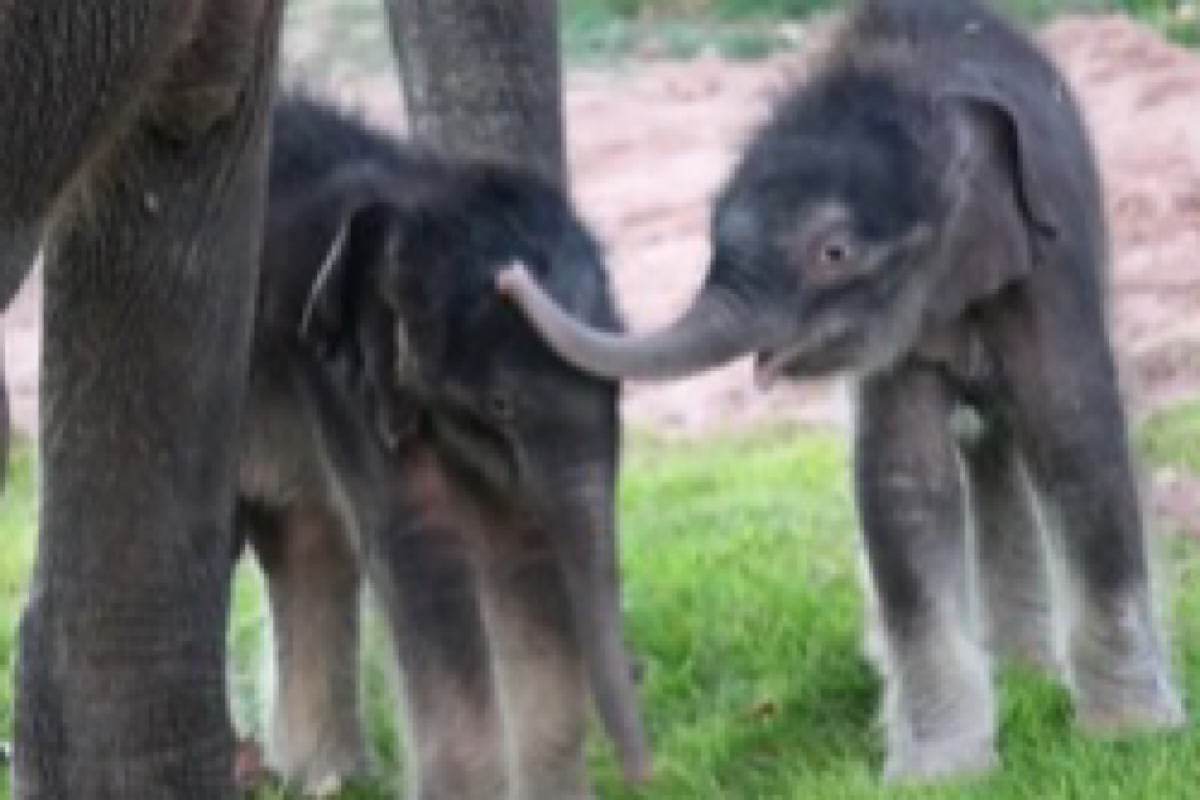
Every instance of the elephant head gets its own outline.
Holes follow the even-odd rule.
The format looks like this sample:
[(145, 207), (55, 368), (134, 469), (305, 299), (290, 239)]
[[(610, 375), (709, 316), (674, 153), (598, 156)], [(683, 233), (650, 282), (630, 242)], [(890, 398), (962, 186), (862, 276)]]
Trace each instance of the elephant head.
[(1059, 187), (1046, 185), (1054, 153), (1037, 141), (1037, 127), (1014, 99), (987, 76), (963, 74), (936, 79), (931, 89), (907, 73), (904, 57), (871, 58), (861, 54), (834, 60), (786, 101), (753, 139), (716, 204), (711, 223), (712, 258), (703, 287), (689, 309), (665, 330), (627, 337), (594, 330), (561, 311), (518, 264), (498, 277), (499, 291), (510, 296), (559, 355), (580, 368), (611, 379), (669, 379), (703, 371), (754, 352), (758, 382), (767, 386), (780, 375), (799, 377), (845, 372), (866, 373), (888, 366), (912, 348), (924, 329), (956, 321), (973, 304), (992, 295), (1029, 271), (1034, 239), (1054, 232), (1053, 200)]

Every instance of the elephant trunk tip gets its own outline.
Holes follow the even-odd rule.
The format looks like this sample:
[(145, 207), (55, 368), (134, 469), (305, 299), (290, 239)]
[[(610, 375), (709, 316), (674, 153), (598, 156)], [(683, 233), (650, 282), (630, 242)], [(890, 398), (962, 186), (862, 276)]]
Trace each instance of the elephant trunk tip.
[(529, 281), (529, 276), (524, 266), (518, 262), (513, 262), (500, 270), (495, 277), (495, 288), (502, 296), (511, 297), (517, 294), (522, 283)]
[[(641, 785), (649, 781), (652, 775), (652, 754), (639, 708), (634, 696), (631, 676), (628, 682), (618, 680), (619, 687), (607, 686), (605, 677), (599, 677), (599, 685), (595, 687), (597, 694), (597, 708), (617, 754), (625, 781), (631, 785)], [(611, 662), (605, 668), (605, 676), (610, 675)]]
[(609, 380), (639, 380), (656, 381), (678, 379), (719, 367), (752, 351), (764, 334), (764, 323), (753, 318), (745, 320), (744, 303), (719, 286), (707, 285), (680, 318), (658, 331), (642, 334), (623, 334), (594, 328), (561, 307), (529, 273), (523, 264), (513, 263), (500, 270), (494, 278), (495, 291), (515, 305), (549, 349), (565, 362), (596, 377)]

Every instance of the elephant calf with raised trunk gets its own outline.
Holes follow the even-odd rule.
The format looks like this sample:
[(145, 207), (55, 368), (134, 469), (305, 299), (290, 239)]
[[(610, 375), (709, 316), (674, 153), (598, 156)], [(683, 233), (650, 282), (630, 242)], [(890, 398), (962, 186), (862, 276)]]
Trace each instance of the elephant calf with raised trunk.
[(614, 332), (618, 325), (599, 251), (557, 187), (509, 167), (446, 163), (402, 145), (312, 100), (292, 96), (275, 108), (267, 225), (239, 484), (240, 527), (267, 575), (278, 677), (270, 727), (269, 760), (284, 776), (315, 789), (365, 768), (367, 755), (359, 718), (357, 676), (360, 569), (373, 587), (392, 633), (399, 670), (411, 797), (547, 800), (590, 797), (583, 745), (590, 693), (631, 777), (648, 771), (648, 756), (622, 633), (614, 508), (620, 439), (617, 384), (586, 374), (557, 358), (516, 311), (492, 292), (495, 273), (514, 258), (530, 265), (546, 292), (590, 324)]
[[(563, 314), (519, 268), (499, 281), (563, 357), (608, 378), (666, 378), (693, 373), (754, 352), (761, 382), (847, 372), (856, 379), (858, 415), (855, 461), (857, 499), (881, 630), (873, 648), (885, 673), (886, 775), (899, 780), (975, 773), (995, 764), (996, 715), (988, 664), (976, 634), (994, 651), (1064, 667), (1084, 727), (1104, 731), (1179, 726), (1184, 716), (1156, 619), (1141, 515), (1106, 315), (1109, 248), (1101, 186), (1085, 124), (1061, 75), (1026, 36), (979, 3), (966, 0), (866, 0), (851, 13), (822, 65), (780, 105), (750, 145), (714, 210), (712, 265), (692, 310), (667, 331), (629, 338), (598, 332)], [(1061, 556), (1065, 609), (1052, 609), (1048, 555)], [(1056, 642), (1051, 610), (1064, 612), (1066, 641)], [(979, 425), (951, 424), (964, 415)]]

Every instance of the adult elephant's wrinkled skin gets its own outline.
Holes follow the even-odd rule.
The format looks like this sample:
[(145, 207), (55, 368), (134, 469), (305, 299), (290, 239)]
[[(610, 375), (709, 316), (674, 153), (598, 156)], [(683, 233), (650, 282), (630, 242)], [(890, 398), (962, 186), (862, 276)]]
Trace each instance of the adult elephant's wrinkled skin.
[[(12, 789), (17, 798), (232, 798), (234, 750), (224, 676), (233, 475), (238, 418), (245, 387), (257, 254), (262, 229), (266, 162), (266, 111), (273, 86), (281, 0), (95, 0), (85, 3), (0, 0), (0, 293), (0, 306), (8, 306), (41, 245), (46, 249), (41, 449), (42, 509), (35, 570), (19, 630)], [(456, 108), (455, 118), (514, 119), (554, 141), (560, 139), (553, 2), (438, 2), (446, 31), (470, 30), (483, 43), (503, 36), (506, 62), (491, 61), (485, 46), (458, 53), (425, 36), (404, 50), (413, 69), (460, 76), (432, 89), (445, 95), (423, 122), (423, 131), (437, 136), (440, 108)], [(465, 89), (484, 73), (507, 87), (506, 100), (484, 107)], [(548, 79), (529, 80), (533, 64), (554, 66)], [(505, 139), (480, 139), (504, 155)], [(397, 3), (399, 28), (413, 10)], [(549, 108), (536, 116), (510, 109)], [(480, 130), (510, 130), (490, 122)]]

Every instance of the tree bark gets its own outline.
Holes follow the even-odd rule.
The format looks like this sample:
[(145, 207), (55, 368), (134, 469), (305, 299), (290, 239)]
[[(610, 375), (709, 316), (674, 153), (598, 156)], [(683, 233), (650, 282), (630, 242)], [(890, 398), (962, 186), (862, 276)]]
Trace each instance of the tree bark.
[(565, 184), (565, 165), (556, 0), (387, 0), (392, 40), (401, 71), (406, 103), (414, 136), (447, 155), (515, 163)]

